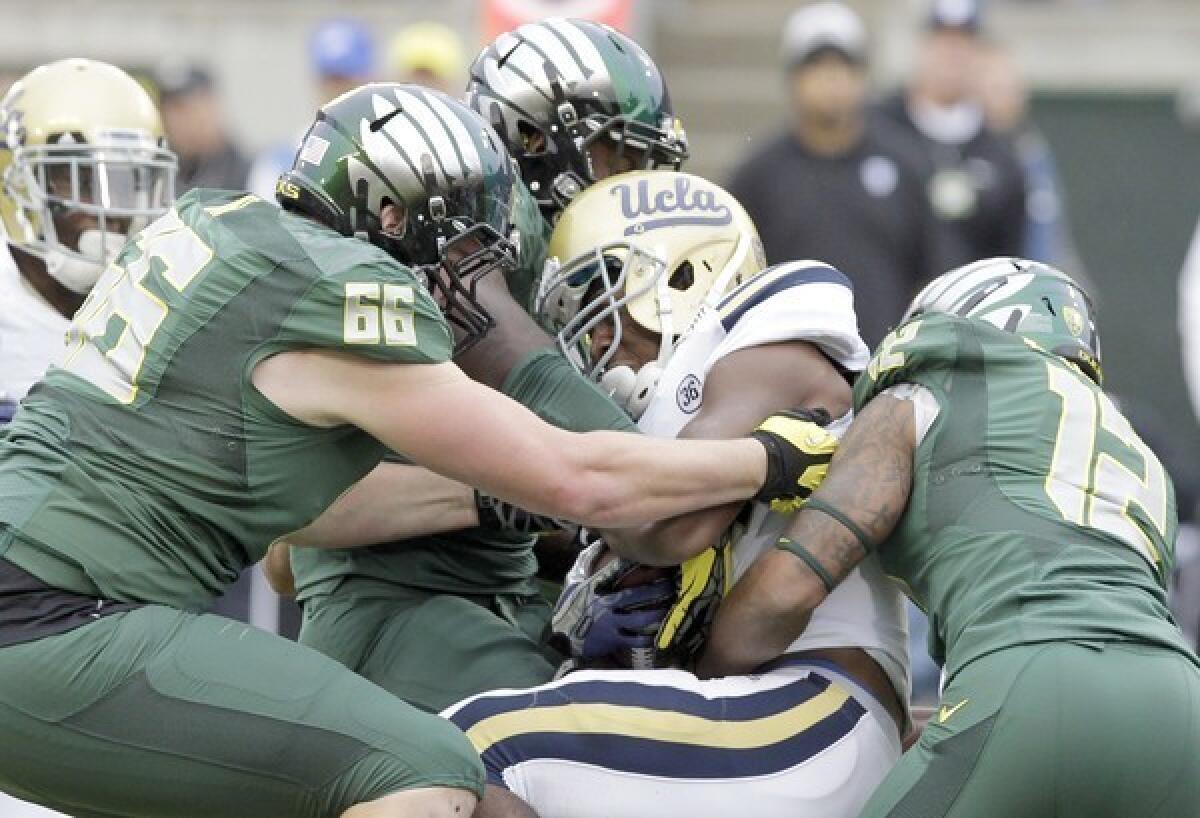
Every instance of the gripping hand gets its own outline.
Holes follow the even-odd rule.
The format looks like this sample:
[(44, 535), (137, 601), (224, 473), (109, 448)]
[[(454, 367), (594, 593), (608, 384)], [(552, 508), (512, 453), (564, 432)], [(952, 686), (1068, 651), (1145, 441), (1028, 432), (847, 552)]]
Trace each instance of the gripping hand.
[(754, 500), (771, 504), (772, 511), (792, 512), (804, 503), (824, 479), (838, 444), (837, 439), (824, 428), (830, 421), (830, 415), (823, 409), (799, 409), (783, 411), (770, 416), (751, 435), (766, 448), (768, 460), (766, 480)]

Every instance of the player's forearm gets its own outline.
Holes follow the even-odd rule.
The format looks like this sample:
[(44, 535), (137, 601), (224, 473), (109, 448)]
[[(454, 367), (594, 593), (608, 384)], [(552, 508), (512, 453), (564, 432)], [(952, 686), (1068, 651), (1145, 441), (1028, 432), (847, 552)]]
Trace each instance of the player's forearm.
[(556, 513), (595, 528), (630, 527), (700, 509), (748, 499), (762, 487), (766, 475), (767, 453), (761, 444), (748, 438), (724, 441), (658, 440), (616, 432), (596, 432), (576, 437), (577, 443), (565, 452), (564, 473), (578, 476), (570, 485), (570, 494), (561, 498), (569, 508)]
[(825, 597), (824, 588), (798, 559), (784, 551), (769, 551), (760, 558), (736, 584), (719, 608), (706, 649), (697, 667), (697, 673), (703, 677), (711, 677), (749, 674), (765, 663), (779, 657), (806, 627), (812, 611)]
[(858, 530), (852, 530), (831, 514), (812, 508), (801, 509), (794, 517), (786, 534), (792, 545), (806, 554), (807, 559), (779, 547), (764, 554), (737, 583), (720, 607), (700, 670), (707, 675), (745, 673), (783, 653), (806, 627), (812, 610), (877, 546), (885, 540), (904, 513), (909, 495), (915, 439), (911, 403), (880, 395), (862, 410), (841, 442), (824, 483), (811, 497), (845, 517)]
[(740, 502), (701, 510), (636, 527), (602, 530), (601, 535), (614, 551), (627, 559), (650, 565), (673, 565), (680, 564), (716, 544), (736, 516)]
[(348, 490), (315, 521), (287, 538), (292, 545), (328, 548), (342, 548), (370, 545), (472, 527), (479, 522), (471, 487), (418, 466), (385, 462)]

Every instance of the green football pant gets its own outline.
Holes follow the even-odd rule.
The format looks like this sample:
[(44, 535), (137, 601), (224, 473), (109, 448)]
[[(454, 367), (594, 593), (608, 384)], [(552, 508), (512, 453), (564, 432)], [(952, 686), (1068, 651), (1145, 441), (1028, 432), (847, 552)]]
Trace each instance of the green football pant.
[(377, 583), (356, 584), (353, 580), (343, 583), (335, 594), (306, 599), (299, 641), (331, 657), (395, 695), (429, 712), (437, 712), (474, 694), (502, 688), (528, 688), (550, 681), (561, 659), (544, 645), (543, 637), (552, 609), (541, 596), (459, 596), (389, 585), (386, 597), (358, 593), (365, 588), (377, 591)]
[(18, 797), (86, 818), (246, 818), (336, 817), (353, 805), (402, 790), (438, 786), (482, 792), (483, 771), (475, 751), (460, 732), (448, 722), (418, 711), (316, 652), (269, 633), (217, 616), (188, 614), (162, 606), (148, 606), (32, 642), (0, 648), (0, 788)]
[(1011, 648), (981, 658), (965, 666), (944, 690), (941, 703), (918, 742), (885, 779), (861, 815), (865, 818), (1195, 818), (1200, 815), (1200, 670), (1184, 656), (1170, 650), (1131, 643), (1052, 643)]

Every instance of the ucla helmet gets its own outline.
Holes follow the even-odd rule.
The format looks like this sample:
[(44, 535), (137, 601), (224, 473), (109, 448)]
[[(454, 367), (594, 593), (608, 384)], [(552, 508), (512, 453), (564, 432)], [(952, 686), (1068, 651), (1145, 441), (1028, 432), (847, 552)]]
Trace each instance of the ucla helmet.
[[(548, 249), (549, 259), (538, 286), (533, 309), (538, 320), (556, 335), (561, 348), (586, 376), (596, 379), (635, 416), (640, 416), (674, 348), (675, 342), (706, 305), (714, 307), (721, 297), (765, 268), (765, 258), (755, 226), (736, 199), (722, 188), (698, 176), (674, 171), (635, 171), (606, 179), (585, 190), (565, 209), (552, 234)], [(660, 337), (658, 358), (635, 373), (628, 366), (608, 367), (623, 333), (623, 314)], [(590, 333), (606, 320), (614, 324), (614, 341), (601, 355), (592, 355)]]
[(1036, 346), (1072, 362), (1099, 385), (1103, 381), (1100, 345), (1090, 298), (1067, 274), (1046, 264), (1018, 258), (999, 257), (974, 262), (941, 275), (925, 287), (910, 304), (903, 320), (934, 312), (980, 319), (1018, 335)]
[[(8, 244), (43, 260), (48, 273), (66, 288), (78, 294), (87, 294), (128, 236), (165, 211), (173, 200), (177, 158), (167, 147), (158, 110), (145, 89), (121, 69), (100, 61), (72, 58), (39, 66), (16, 82), (0, 102), (0, 217)], [(86, 227), (78, 227), (76, 216), (85, 216)]]

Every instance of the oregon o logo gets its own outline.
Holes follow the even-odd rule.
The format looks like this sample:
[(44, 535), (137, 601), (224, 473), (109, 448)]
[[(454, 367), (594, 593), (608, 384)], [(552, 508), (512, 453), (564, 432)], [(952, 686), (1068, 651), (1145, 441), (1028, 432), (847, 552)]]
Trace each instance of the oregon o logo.
[(698, 377), (693, 374), (689, 374), (681, 382), (677, 390), (677, 404), (680, 410), (687, 414), (691, 414), (698, 410), (702, 401), (702, 385)]

